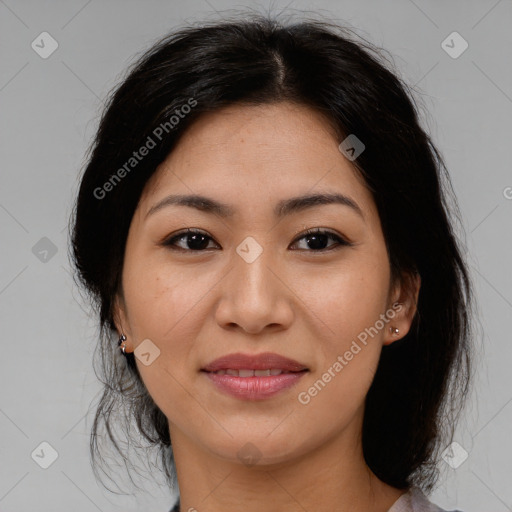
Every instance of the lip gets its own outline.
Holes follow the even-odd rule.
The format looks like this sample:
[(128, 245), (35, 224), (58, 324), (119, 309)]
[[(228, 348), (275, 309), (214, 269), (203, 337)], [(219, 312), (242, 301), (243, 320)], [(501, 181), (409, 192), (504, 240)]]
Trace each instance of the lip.
[(252, 355), (251, 354), (235, 353), (220, 357), (206, 365), (202, 370), (208, 372), (214, 372), (219, 370), (236, 369), (234, 370), (247, 369), (259, 370), (274, 369), (280, 369), (285, 371), (298, 372), (309, 369), (304, 364), (289, 358), (273, 353), (268, 352), (264, 353)]
[(266, 376), (241, 377), (224, 374), (223, 375), (207, 372), (203, 372), (219, 390), (233, 397), (244, 400), (262, 400), (267, 399), (295, 385), (308, 370), (303, 371)]
[[(255, 355), (250, 355), (239, 353), (224, 356), (211, 362), (201, 370), (219, 390), (233, 397), (244, 400), (263, 400), (271, 397), (295, 385), (309, 370), (306, 366), (295, 360), (269, 352)], [(230, 369), (234, 370), (247, 369), (257, 370), (278, 369), (290, 372), (277, 375), (242, 377), (232, 375), (212, 373), (221, 370), (227, 370)]]

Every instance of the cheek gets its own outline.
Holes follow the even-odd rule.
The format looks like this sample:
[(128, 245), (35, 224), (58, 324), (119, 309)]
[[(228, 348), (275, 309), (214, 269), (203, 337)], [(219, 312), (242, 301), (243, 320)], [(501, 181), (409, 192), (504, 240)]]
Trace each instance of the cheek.
[(389, 282), (389, 274), (384, 266), (378, 264), (374, 258), (370, 259), (363, 254), (354, 254), (350, 257), (335, 263), (318, 268), (313, 271), (303, 272), (292, 281), (298, 283), (293, 288), (297, 295), (301, 300), (305, 311), (310, 313), (309, 317), (317, 326), (330, 342), (333, 348), (341, 349), (350, 340), (357, 337), (359, 333), (374, 325), (386, 308)]
[[(130, 313), (130, 323), (136, 339), (150, 338), (156, 340), (161, 344), (167, 344), (175, 338), (187, 339), (187, 330), (201, 327), (201, 321), (197, 316), (201, 311), (200, 302), (209, 288), (206, 279), (198, 279), (188, 273), (169, 270), (155, 265), (147, 265), (145, 269), (132, 273), (133, 277), (127, 280), (126, 291), (126, 299)], [(190, 317), (194, 315), (194, 322), (190, 322)]]
[[(136, 359), (136, 363), (142, 379), (151, 397), (162, 411), (168, 416), (182, 404), (185, 408), (182, 412), (186, 414), (186, 408), (191, 406), (190, 395), (185, 384), (190, 381), (191, 366), (186, 363), (194, 360), (194, 340), (198, 339), (205, 319), (201, 317), (201, 300), (213, 285), (207, 286), (206, 280), (199, 280), (188, 273), (169, 270), (157, 265), (147, 265), (127, 273), (125, 297), (130, 315), (130, 326), (135, 347), (145, 339), (150, 339), (160, 350), (159, 355), (151, 365), (146, 366)], [(189, 413), (200, 416), (201, 410)]]
[[(311, 276), (302, 282), (301, 287), (306, 298), (304, 301), (315, 314), (309, 317), (316, 326), (311, 328), (315, 339), (316, 366), (313, 372), (297, 391), (296, 400), (298, 410), (303, 412), (302, 420), (316, 430), (318, 425), (322, 425), (323, 435), (331, 435), (338, 431), (340, 425), (348, 425), (351, 420), (364, 405), (364, 400), (373, 380), (382, 349), (382, 337), (387, 327), (382, 328), (381, 314), (385, 312), (387, 293), (387, 274), (373, 266), (355, 265), (342, 271), (330, 272), (325, 277)], [(378, 321), (379, 330), (375, 328)]]
[(301, 278), (297, 293), (304, 300), (305, 310), (313, 313), (307, 317), (314, 324), (309, 327), (314, 338), (317, 367), (299, 391), (305, 393), (298, 402), (310, 412), (314, 411), (328, 424), (336, 424), (346, 413), (348, 419), (363, 402), (374, 376), (381, 353), (383, 336), (388, 325), (380, 320), (386, 308), (389, 275), (385, 266), (377, 264), (377, 260), (360, 256), (344, 260), (331, 268), (327, 267)]

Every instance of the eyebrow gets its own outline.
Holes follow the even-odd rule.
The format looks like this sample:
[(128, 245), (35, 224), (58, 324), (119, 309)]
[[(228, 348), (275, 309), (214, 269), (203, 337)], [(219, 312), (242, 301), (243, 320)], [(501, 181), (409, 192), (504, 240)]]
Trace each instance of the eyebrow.
[[(318, 193), (320, 194), (304, 195), (279, 201), (274, 208), (274, 215), (279, 219), (292, 214), (297, 213), (316, 206), (322, 205), (339, 204), (349, 207), (360, 216), (364, 219), (364, 214), (358, 204), (352, 199), (344, 194), (336, 193)], [(146, 219), (151, 215), (171, 205), (184, 206), (194, 208), (206, 213), (215, 214), (223, 218), (231, 217), (237, 212), (231, 206), (213, 199), (204, 196), (191, 194), (192, 195), (169, 195), (151, 207), (146, 215)]]

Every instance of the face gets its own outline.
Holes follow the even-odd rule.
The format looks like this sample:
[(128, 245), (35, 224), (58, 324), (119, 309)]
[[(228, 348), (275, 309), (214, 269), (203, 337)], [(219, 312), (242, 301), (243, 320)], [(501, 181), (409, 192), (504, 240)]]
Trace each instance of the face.
[[(261, 106), (233, 105), (202, 117), (189, 129), (146, 186), (129, 229), (122, 278), (123, 293), (118, 302), (118, 328), (128, 336), (127, 352), (139, 348), (146, 360), (136, 357), (138, 368), (149, 393), (169, 421), (171, 435), (225, 460), (240, 461), (240, 450), (247, 450), (248, 441), (256, 447), (261, 463), (280, 463), (306, 454), (330, 440), (359, 434), (364, 410), (364, 400), (373, 379), (383, 345), (406, 334), (412, 315), (400, 289), (390, 281), (389, 261), (377, 211), (371, 195), (347, 158), (338, 150), (339, 141), (320, 114), (303, 106), (280, 103)], [(254, 356), (265, 351), (298, 361), (306, 371), (272, 380), (278, 391), (268, 395), (236, 394), (225, 391), (202, 369), (216, 359), (236, 352)], [(188, 206), (165, 199), (176, 195), (198, 195), (223, 204), (225, 210), (211, 210), (205, 202)], [(293, 198), (321, 194), (341, 197), (340, 201), (289, 201)], [(400, 328), (399, 336), (390, 334), (390, 325)], [(266, 377), (245, 377), (261, 383)], [(392, 309), (398, 299), (405, 305)], [(306, 235), (309, 228), (320, 232)], [(289, 387), (278, 387), (285, 379)]]

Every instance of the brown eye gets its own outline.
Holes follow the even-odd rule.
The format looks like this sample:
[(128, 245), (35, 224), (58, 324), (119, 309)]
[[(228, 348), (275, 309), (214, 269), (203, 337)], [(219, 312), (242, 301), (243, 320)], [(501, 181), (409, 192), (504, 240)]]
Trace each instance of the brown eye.
[[(298, 250), (307, 250), (308, 248), (314, 250), (308, 252), (321, 252), (335, 249), (340, 246), (349, 246), (354, 245), (349, 242), (335, 233), (317, 228), (308, 230), (297, 239), (296, 239), (295, 243), (301, 240), (306, 240), (307, 247)], [(335, 240), (336, 244), (327, 248), (326, 247), (329, 239)]]
[[(172, 249), (197, 252), (202, 251), (208, 248), (208, 241), (213, 239), (201, 231), (191, 229), (187, 229), (167, 239), (167, 240), (162, 244)], [(184, 240), (183, 246), (177, 246), (176, 243)]]

